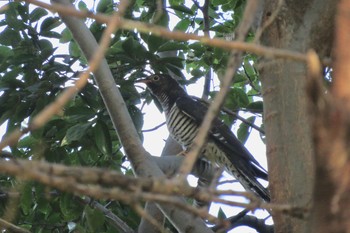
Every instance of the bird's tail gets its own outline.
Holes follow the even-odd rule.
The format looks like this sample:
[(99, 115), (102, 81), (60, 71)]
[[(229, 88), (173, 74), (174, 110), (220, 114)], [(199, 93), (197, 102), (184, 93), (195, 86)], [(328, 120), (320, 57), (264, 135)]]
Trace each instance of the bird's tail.
[(270, 194), (269, 190), (262, 185), (257, 179), (255, 175), (246, 170), (245, 172), (241, 170), (236, 171), (240, 174), (235, 177), (239, 180), (243, 187), (247, 190), (249, 190), (256, 194), (257, 196), (261, 198), (266, 202), (270, 202), (271, 198), (270, 199)]

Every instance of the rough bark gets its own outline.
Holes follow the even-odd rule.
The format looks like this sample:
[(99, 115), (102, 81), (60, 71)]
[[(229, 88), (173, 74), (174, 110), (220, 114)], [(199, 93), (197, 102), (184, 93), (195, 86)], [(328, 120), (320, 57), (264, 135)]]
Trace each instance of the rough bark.
[[(267, 152), (269, 171), (270, 188), (272, 197), (272, 202), (288, 204), (295, 206), (308, 207), (312, 206), (312, 195), (314, 180), (314, 169), (313, 148), (311, 140), (310, 123), (308, 119), (305, 87), (306, 81), (306, 65), (298, 62), (278, 60), (270, 61), (262, 61), (261, 78), (263, 88), (264, 108), (264, 121), (266, 133)], [(328, 0), (314, 1), (294, 0), (285, 1), (278, 16), (262, 35), (262, 43), (268, 46), (304, 52), (311, 48), (316, 50), (322, 56), (328, 55), (332, 44), (331, 37), (334, 12), (334, 1)], [(273, 213), (276, 232), (309, 232), (309, 219), (307, 215), (302, 219), (295, 218), (279, 213)], [(276, 8), (278, 0), (266, 1), (263, 19), (263, 23), (270, 17)]]
[(350, 78), (349, 67), (350, 53), (349, 49), (350, 37), (349, 25), (350, 21), (350, 0), (341, 0), (338, 5), (335, 23), (334, 63), (333, 86), (326, 94), (317, 74), (310, 73), (308, 88), (311, 102), (310, 108), (313, 119), (313, 128), (316, 157), (316, 177), (314, 197), (315, 204), (312, 209), (313, 225), (312, 232), (322, 233), (337, 232), (350, 232), (350, 198), (349, 194), (350, 190), (350, 162), (349, 158), (350, 150), (349, 146), (350, 132), (350, 93), (349, 84)]

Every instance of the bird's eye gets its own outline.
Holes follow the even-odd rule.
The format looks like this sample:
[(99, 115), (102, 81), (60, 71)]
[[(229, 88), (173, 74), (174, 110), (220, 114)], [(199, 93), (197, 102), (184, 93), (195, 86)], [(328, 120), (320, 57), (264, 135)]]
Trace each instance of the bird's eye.
[(152, 80), (155, 81), (159, 81), (160, 79), (160, 77), (156, 75), (157, 76), (153, 76)]

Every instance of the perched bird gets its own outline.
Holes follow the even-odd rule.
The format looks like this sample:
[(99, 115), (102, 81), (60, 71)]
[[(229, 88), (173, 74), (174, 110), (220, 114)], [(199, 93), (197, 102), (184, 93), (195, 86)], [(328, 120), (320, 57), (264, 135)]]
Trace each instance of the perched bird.
[[(201, 155), (211, 162), (223, 167), (239, 181), (245, 189), (250, 190), (267, 202), (271, 201), (269, 191), (263, 185), (258, 182), (257, 178), (267, 180), (268, 176), (265, 170), (235, 136), (227, 125), (217, 118), (213, 122), (211, 129), (208, 134), (208, 140), (203, 149)], [(181, 145), (186, 149), (190, 147), (195, 137), (207, 111), (207, 106), (202, 103), (198, 100), (188, 95), (175, 79), (165, 74), (154, 74), (138, 81), (146, 84), (153, 95), (157, 98), (161, 105), (165, 114), (167, 127), (172, 137)]]

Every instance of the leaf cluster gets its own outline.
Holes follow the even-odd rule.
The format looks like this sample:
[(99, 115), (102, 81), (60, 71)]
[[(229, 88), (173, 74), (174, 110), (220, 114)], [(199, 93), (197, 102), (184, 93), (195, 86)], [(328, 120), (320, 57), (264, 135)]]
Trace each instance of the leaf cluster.
[[(68, 86), (72, 85), (78, 74), (86, 68), (87, 62), (73, 38), (71, 32), (63, 26), (59, 17), (42, 8), (36, 8), (22, 2), (9, 2), (7, 10), (0, 12), (0, 125), (6, 125), (6, 135), (16, 128), (28, 127), (33, 117), (50, 103)], [(29, 133), (19, 141), (17, 145), (8, 148), (14, 157), (32, 159), (44, 159), (50, 162), (72, 165), (95, 166), (127, 173), (132, 172), (124, 167), (125, 158), (119, 141), (99, 93), (96, 84), (92, 78), (82, 91), (64, 107), (61, 113), (53, 118), (42, 128)], [(136, 127), (142, 139), (143, 114), (137, 106), (144, 98), (151, 102), (149, 93), (135, 89), (134, 80), (153, 72), (173, 73), (184, 80), (185, 85), (200, 81), (211, 69), (220, 77), (225, 69), (229, 53), (219, 48), (211, 48), (194, 41), (179, 42), (133, 31), (118, 30), (113, 36), (111, 45), (106, 53), (106, 57)], [(116, 232), (103, 214), (80, 202), (79, 198), (47, 188), (34, 182), (23, 183), (11, 177), (0, 176), (1, 192), (6, 194), (13, 190), (20, 193), (17, 218), (12, 220), (16, 224), (33, 232)], [(157, 1), (134, 0), (126, 11), (125, 18), (161, 25), (176, 30), (199, 33), (204, 29), (204, 17), (198, 4), (187, 5), (181, 0), (171, 0), (160, 14), (157, 10)], [(258, 73), (254, 67), (256, 60), (254, 56), (247, 54), (241, 67), (237, 73), (225, 106), (233, 111), (246, 110), (258, 114), (262, 114), (262, 102), (254, 97), (260, 96), (260, 83)], [(210, 3), (208, 13), (210, 20), (210, 33), (216, 37), (229, 37), (238, 24), (243, 12), (244, 1), (236, 0), (225, 1), (215, 0)], [(136, 230), (139, 219), (131, 208), (118, 202), (105, 202), (111, 211)], [(94, 8), (96, 12), (109, 14), (116, 9), (117, 3), (111, 0), (99, 0)], [(86, 22), (98, 42), (107, 25), (86, 19)], [(243, 141), (248, 138), (251, 128), (241, 123), (237, 136)], [(0, 213), (5, 214), (11, 195), (4, 195), (0, 201)], [(224, 113), (222, 117), (228, 124), (234, 124), (234, 117)], [(79, 1), (77, 5), (79, 9), (86, 10), (88, 1)], [(255, 115), (247, 119), (254, 123)], [(211, 91), (211, 96), (215, 96), (216, 88)]]

